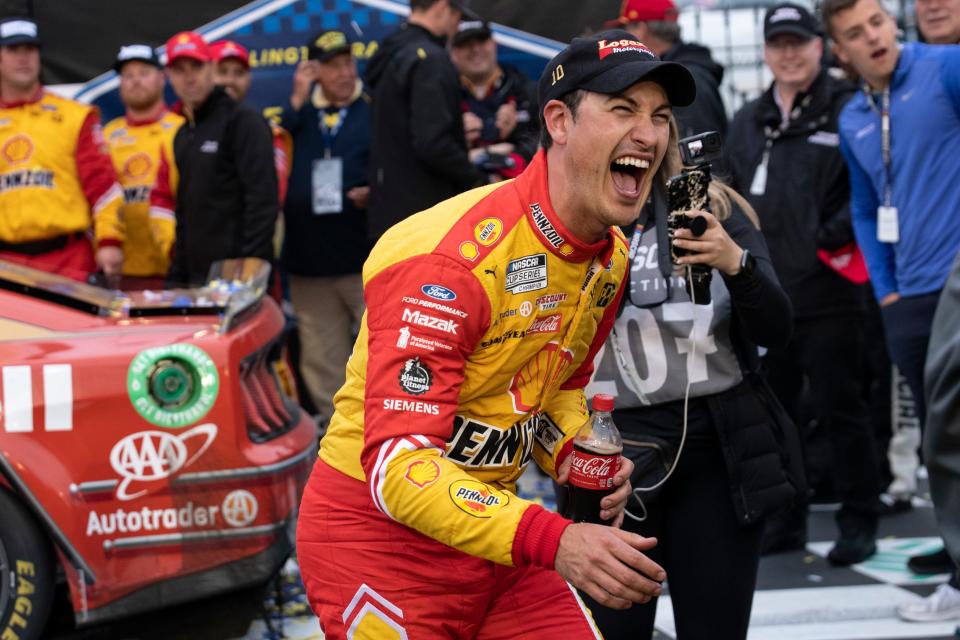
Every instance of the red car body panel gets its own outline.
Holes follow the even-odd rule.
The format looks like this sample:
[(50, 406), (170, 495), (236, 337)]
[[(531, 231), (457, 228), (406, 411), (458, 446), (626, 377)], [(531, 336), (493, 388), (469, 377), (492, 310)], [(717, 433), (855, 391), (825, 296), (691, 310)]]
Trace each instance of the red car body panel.
[[(49, 532), (67, 576), (76, 617), (80, 623), (102, 620), (249, 584), (279, 566), (288, 551), (300, 495), (316, 455), (316, 429), (310, 418), (293, 403), (280, 342), (285, 319), (272, 299), (262, 299), (226, 332), (219, 332), (217, 315), (134, 318), (98, 316), (17, 292), (0, 291), (0, 484), (23, 501)], [(135, 407), (130, 379), (133, 361), (146, 350), (172, 345), (191, 345), (210, 358), (219, 380), (211, 406), (199, 419), (177, 427), (152, 423)], [(279, 428), (257, 430), (272, 418)]]

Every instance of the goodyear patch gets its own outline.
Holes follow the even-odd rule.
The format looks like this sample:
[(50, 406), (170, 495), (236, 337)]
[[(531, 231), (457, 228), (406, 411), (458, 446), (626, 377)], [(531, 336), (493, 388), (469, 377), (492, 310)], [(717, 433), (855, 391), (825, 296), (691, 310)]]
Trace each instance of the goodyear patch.
[(450, 484), (449, 494), (454, 504), (465, 513), (478, 518), (489, 518), (509, 503), (509, 495), (504, 492), (494, 489), (479, 481), (471, 479), (461, 479)]

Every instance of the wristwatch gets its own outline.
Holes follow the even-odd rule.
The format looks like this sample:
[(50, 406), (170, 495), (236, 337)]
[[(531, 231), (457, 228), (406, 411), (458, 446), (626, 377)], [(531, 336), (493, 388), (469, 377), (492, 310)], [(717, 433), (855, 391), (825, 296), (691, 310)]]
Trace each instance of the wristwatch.
[(740, 270), (737, 275), (748, 277), (752, 275), (756, 268), (756, 259), (747, 249), (743, 249), (740, 261)]

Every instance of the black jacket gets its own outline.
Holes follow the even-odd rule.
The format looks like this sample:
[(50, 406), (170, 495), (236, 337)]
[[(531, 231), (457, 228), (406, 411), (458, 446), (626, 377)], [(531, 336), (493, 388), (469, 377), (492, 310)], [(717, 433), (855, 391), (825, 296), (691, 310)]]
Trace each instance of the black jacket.
[(661, 56), (664, 61), (676, 62), (686, 66), (693, 76), (696, 86), (696, 98), (693, 104), (687, 107), (678, 107), (673, 110), (678, 123), (681, 138), (709, 131), (718, 131), (725, 141), (728, 127), (727, 115), (720, 93), (720, 86), (724, 73), (723, 67), (712, 59), (709, 49), (697, 44), (678, 42)]
[[(781, 131), (781, 112), (775, 101), (772, 85), (760, 98), (745, 105), (735, 116), (725, 148), (727, 168), (730, 172), (731, 185), (748, 200), (756, 210), (780, 281), (790, 297), (797, 318), (842, 312), (855, 312), (863, 308), (863, 290), (826, 266), (816, 255), (817, 249), (838, 249), (854, 240), (850, 219), (848, 173), (839, 147), (838, 120), (840, 111), (856, 88), (822, 71), (807, 93), (797, 96), (789, 124)], [(761, 195), (751, 195), (751, 185), (769, 139), (771, 144), (765, 192)]]
[[(514, 144), (514, 152), (522, 158), (525, 163), (529, 163), (538, 149), (540, 128), (537, 102), (529, 80), (519, 69), (507, 64), (500, 64), (502, 73), (488, 94), (482, 98), (477, 98), (467, 86), (461, 84), (461, 107), (464, 113), (470, 111), (482, 120), (483, 126), (480, 137), (472, 146), (482, 147), (502, 142), (508, 142)], [(496, 115), (499, 108), (505, 104), (513, 104), (517, 112), (517, 124), (508, 137), (501, 141), (496, 124)]]
[(279, 207), (277, 182), (271, 132), (264, 118), (254, 110), (238, 103), (218, 87), (186, 123), (178, 131), (174, 139), (174, 155), (180, 178), (176, 196), (176, 235), (173, 260), (168, 278), (173, 283), (203, 284), (213, 261), (241, 256), (272, 260), (274, 227)]
[[(690, 400), (691, 423), (706, 414), (714, 428), (727, 467), (727, 478), (735, 511), (739, 521), (745, 524), (753, 523), (787, 505), (797, 494), (806, 491), (797, 430), (776, 401), (760, 375), (757, 345), (772, 348), (786, 346), (792, 333), (792, 313), (789, 300), (777, 281), (763, 238), (741, 210), (735, 207), (733, 214), (722, 223), (731, 238), (755, 257), (757, 266), (752, 274), (742, 273), (735, 276), (722, 276), (730, 294), (734, 317), (731, 323), (731, 337), (744, 377), (742, 382), (725, 391)], [(623, 421), (624, 425), (643, 423), (643, 433), (668, 440), (678, 447), (680, 436), (675, 420), (665, 420), (664, 416), (682, 414), (683, 400), (662, 405), (623, 410), (634, 415)], [(625, 429), (624, 437), (629, 439), (632, 434)]]
[(412, 214), (485, 182), (485, 175), (469, 161), (463, 125), (458, 74), (447, 53), (444, 41), (417, 25), (406, 24), (386, 38), (367, 66), (366, 81), (372, 96), (372, 140), (370, 174), (371, 192), (368, 211), (369, 230), (373, 237), (378, 237), (390, 227)]
[(351, 188), (367, 185), (370, 145), (369, 117), (370, 107), (368, 95), (362, 93), (348, 107), (344, 119), (330, 145), (329, 152), (331, 158), (341, 158), (343, 183), (342, 212), (318, 215), (313, 213), (313, 163), (326, 156), (326, 140), (318, 123), (327, 104), (317, 86), (309, 100), (295, 113), (288, 104), (281, 118), (281, 125), (291, 134), (293, 141), (293, 158), (287, 195), (284, 205), (285, 226), (283, 263), (289, 273), (306, 276), (334, 276), (359, 273), (373, 245), (367, 234), (366, 210), (358, 209), (346, 195)]

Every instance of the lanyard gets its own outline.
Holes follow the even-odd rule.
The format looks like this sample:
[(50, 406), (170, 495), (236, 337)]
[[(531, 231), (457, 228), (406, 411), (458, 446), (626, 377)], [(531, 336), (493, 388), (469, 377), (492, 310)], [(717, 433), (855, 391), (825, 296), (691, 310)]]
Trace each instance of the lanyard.
[[(884, 206), (892, 206), (892, 171), (890, 125), (890, 89), (888, 84), (882, 92), (881, 103), (879, 110), (881, 118), (881, 142), (882, 158), (884, 166)], [(877, 107), (868, 86), (864, 85), (867, 101), (871, 108), (876, 111)]]
[(326, 158), (330, 158), (333, 142), (343, 125), (348, 111), (348, 107), (342, 107), (337, 114), (332, 114), (325, 111), (318, 112), (319, 124), (323, 138)]

